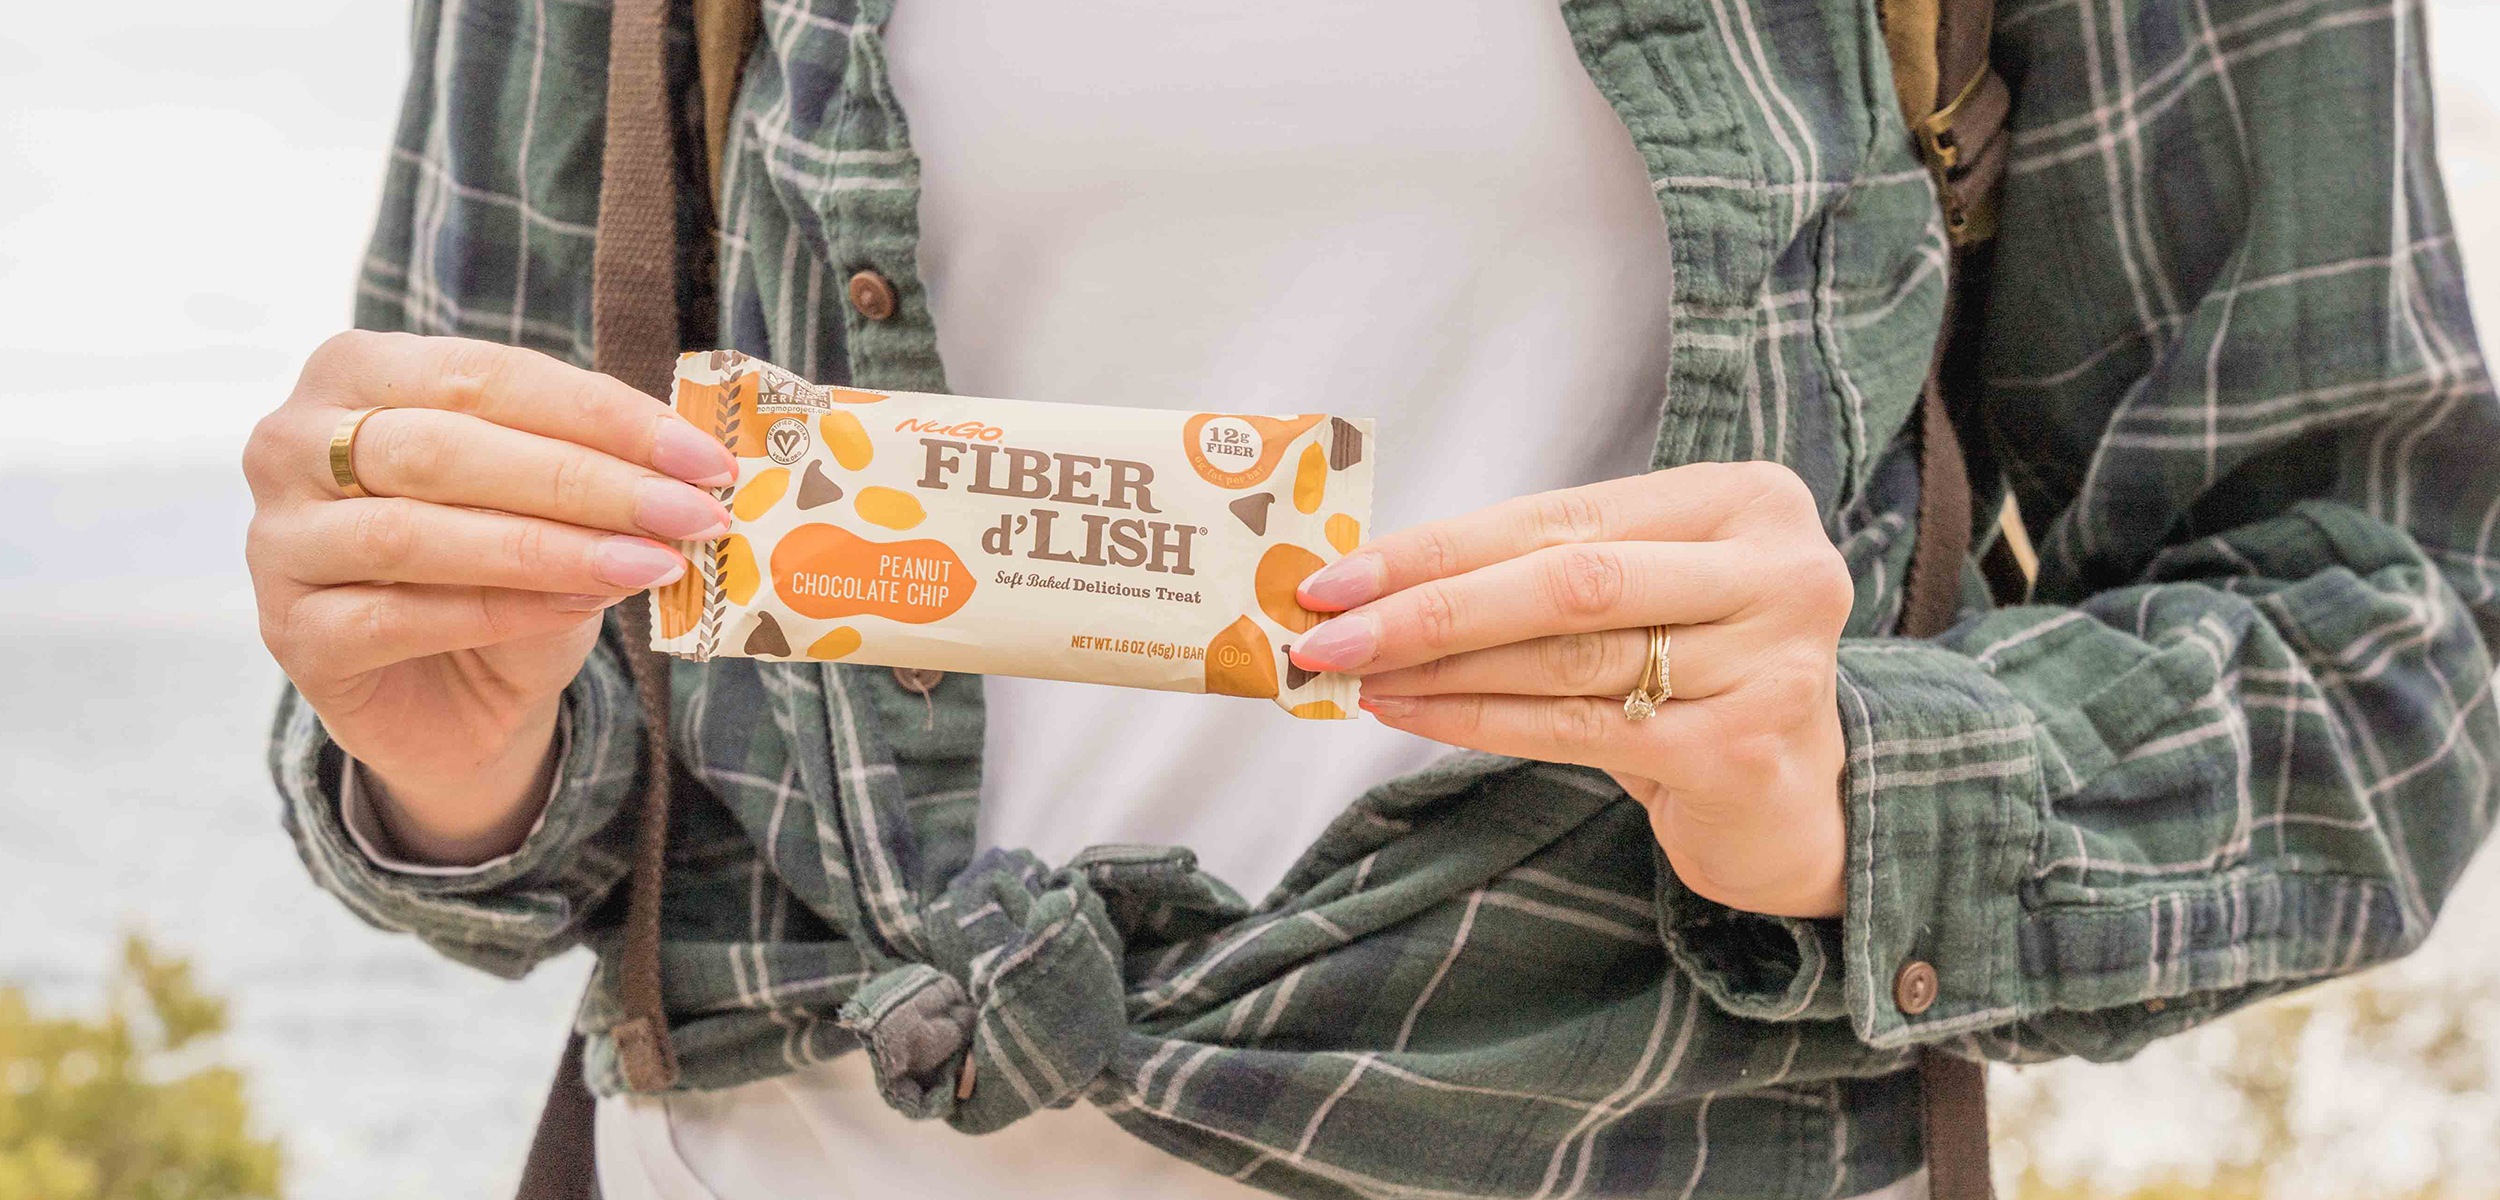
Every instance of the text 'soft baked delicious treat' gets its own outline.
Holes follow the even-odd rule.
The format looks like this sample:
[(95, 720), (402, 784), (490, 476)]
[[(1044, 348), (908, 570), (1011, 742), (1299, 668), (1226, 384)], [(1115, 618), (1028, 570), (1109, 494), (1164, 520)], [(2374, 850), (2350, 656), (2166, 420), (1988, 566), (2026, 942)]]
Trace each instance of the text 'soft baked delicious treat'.
[(1295, 603), (1296, 585), (1361, 540), (1370, 519), (1372, 422), (1319, 415), (1276, 416), (1065, 405), (816, 385), (733, 350), (681, 355), (673, 388), (676, 410), (730, 447), (740, 463), (737, 481), (717, 492), (734, 517), (730, 534), (713, 541), (679, 543), (693, 569), (651, 595), (654, 649), (697, 660), (720, 656), (829, 661), (1044, 678), (1271, 699), (1298, 717), (1345, 718), (1354, 710), (1355, 679), (1294, 668), (1289, 646), (1323, 618)]

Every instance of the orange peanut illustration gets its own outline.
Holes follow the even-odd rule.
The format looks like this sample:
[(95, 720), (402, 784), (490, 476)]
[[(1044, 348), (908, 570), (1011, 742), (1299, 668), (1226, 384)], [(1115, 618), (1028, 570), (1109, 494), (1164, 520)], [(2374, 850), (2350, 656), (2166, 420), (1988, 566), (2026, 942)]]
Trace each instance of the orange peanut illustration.
[(919, 524), (927, 515), (920, 502), (907, 492), (880, 486), (872, 486), (862, 490), (855, 502), (855, 508), (861, 518), (873, 524), (898, 531), (907, 530)]
[(750, 521), (758, 519), (773, 507), (787, 491), (789, 483), (789, 471), (783, 468), (771, 468), (760, 472), (737, 492), (730, 507), (733, 515), (737, 520)]
[(1293, 487), (1294, 504), (1299, 511), (1308, 514), (1316, 512), (1324, 496), (1327, 472), (1325, 456), (1319, 445), (1315, 443), (1305, 447), (1302, 453)]
[(872, 459), (873, 449), (869, 437), (857, 417), (847, 412), (837, 410), (825, 413), (818, 419), (827, 450), (841, 466), (850, 471), (863, 470)]
[(1324, 533), (1330, 544), (1342, 554), (1349, 553), (1361, 542), (1361, 524), (1346, 513), (1338, 513), (1330, 516), (1324, 524)]
[(731, 603), (743, 605), (751, 601), (759, 585), (760, 577), (753, 551), (748, 539), (744, 535), (732, 534), (722, 539), (720, 550), (721, 591)]
[(856, 629), (848, 626), (837, 626), (808, 647), (807, 657), (819, 660), (833, 660), (841, 658), (858, 649), (862, 642), (862, 637)]
[(1280, 543), (1270, 547), (1262, 556), (1254, 571), (1254, 593), (1262, 611), (1275, 623), (1292, 632), (1306, 632), (1324, 620), (1324, 616), (1301, 607), (1296, 598), (1296, 590), (1301, 581), (1326, 565), (1317, 555), (1296, 545)]

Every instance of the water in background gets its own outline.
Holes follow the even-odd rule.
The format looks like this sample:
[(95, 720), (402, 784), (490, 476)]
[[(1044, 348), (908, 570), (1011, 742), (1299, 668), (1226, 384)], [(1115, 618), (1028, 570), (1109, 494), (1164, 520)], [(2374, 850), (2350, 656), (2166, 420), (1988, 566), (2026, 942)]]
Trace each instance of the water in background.
[[(31, 985), (42, 1004), (91, 1002), (126, 927), (196, 957), (206, 983), (235, 999), (229, 1055), (247, 1069), (264, 1127), (286, 1139), (296, 1200), (491, 1196), (508, 1189), (586, 963), (577, 955), (506, 985), (364, 926), (307, 882), (281, 832), (260, 755), (279, 675), (258, 644), (239, 550), (249, 507), (232, 460), (251, 421), (282, 398), (304, 351), (340, 324), (378, 181), (405, 56), (399, 5), (300, 0), (220, 7), (128, 0), (113, 5), (19, 5), (0, 32), (0, 355), (15, 363), (62, 348), (94, 353), (95, 368), (44, 377), (36, 393), (0, 395), (0, 620), (13, 636), (0, 676), (0, 979)], [(2218, 1040), (2191, 1035), (2117, 1069), (2062, 1065), (2009, 1080), (2009, 1092), (2050, 1088), (2073, 1100), (2037, 1131), (2036, 1160), (2113, 1180), (2213, 1161), (2233, 1137), (2197, 1066)], [(2442, 1146), (2500, 1126), (2490, 1113), (2441, 1109), (2400, 1070), (2327, 1043), (2313, 1048), (2318, 1095), (2300, 1118), (2323, 1161), (2468, 1171), (2475, 1160)], [(2487, 321), (2500, 308), (2500, 87), (2460, 52), (2442, 59), (2440, 106), (2448, 180)], [(2486, 854), (2475, 884), (2428, 951), (2397, 970), (2457, 982), (2482, 1012), (2500, 1001), (2500, 958), (2487, 931), (2500, 914), (2500, 864)], [(2500, 4), (2438, 0), (2435, 51), (2500, 44)], [(2480, 1045), (2500, 1062), (2500, 1016)]]
[[(408, 939), (375, 932), (311, 885), (279, 828), (261, 753), (280, 679), (226, 570), (147, 574), (116, 560), (223, 568), (236, 554), (245, 501), (229, 467), (154, 474), (145, 516), (93, 504), (106, 480), (86, 473), (0, 478), (0, 511), (50, 513), (97, 551), (56, 583), (40, 579), (41, 564), (0, 551), (17, 640), (0, 698), (0, 979), (31, 985), (39, 1004), (89, 1008), (126, 928), (195, 957), (207, 986), (233, 999), (234, 1030), (221, 1053), (248, 1069), (257, 1115), (286, 1141), (292, 1195), (300, 1200), (493, 1196), (510, 1190), (530, 1120), (588, 965), (578, 951), (513, 986), (450, 963)], [(36, 624), (23, 609), (37, 594), (60, 606)]]

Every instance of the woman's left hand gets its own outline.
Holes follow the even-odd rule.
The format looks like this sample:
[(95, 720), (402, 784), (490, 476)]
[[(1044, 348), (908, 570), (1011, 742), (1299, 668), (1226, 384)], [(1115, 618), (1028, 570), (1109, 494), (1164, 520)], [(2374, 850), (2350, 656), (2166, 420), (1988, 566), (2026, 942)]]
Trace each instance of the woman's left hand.
[[(1839, 784), (1845, 750), (1835, 694), (1837, 643), (1853, 603), (1853, 584), (1806, 487), (1788, 468), (1765, 462), (1698, 464), (1522, 498), (1373, 540), (1303, 582), (1299, 600), (1312, 611), (1341, 612), (1292, 646), (1298, 665), (1363, 676), (1363, 706), (1386, 725), (1461, 747), (1603, 769), (1647, 809), (1654, 833), (1684, 885), (1731, 908), (1780, 915), (1823, 918), (1841, 912), (1845, 843)], [(1669, 627), (1671, 698), (1644, 721), (1628, 719), (1623, 698), (1642, 684), (1653, 625)]]

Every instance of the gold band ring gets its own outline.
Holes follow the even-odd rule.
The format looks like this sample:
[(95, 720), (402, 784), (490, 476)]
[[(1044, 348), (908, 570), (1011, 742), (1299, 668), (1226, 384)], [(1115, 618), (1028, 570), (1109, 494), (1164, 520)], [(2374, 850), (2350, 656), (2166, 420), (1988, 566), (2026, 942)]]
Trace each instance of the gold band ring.
[(1673, 697), (1669, 671), (1670, 637), (1665, 626), (1653, 626), (1648, 629), (1649, 653), (1642, 676), (1637, 687), (1624, 698), (1624, 712), (1628, 721), (1638, 722), (1654, 716), (1658, 704)]
[(347, 413), (336, 426), (329, 445), (328, 458), (331, 473), (336, 484), (347, 498), (363, 498), (371, 495), (359, 482), (353, 464), (354, 444), (363, 423), (375, 413), (392, 406), (385, 405), (366, 408)]

